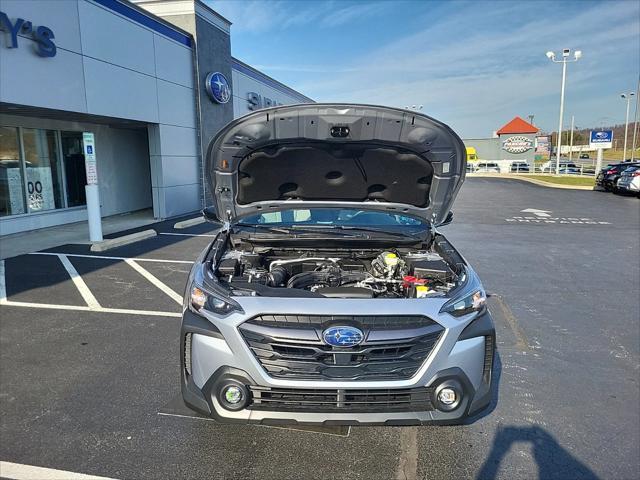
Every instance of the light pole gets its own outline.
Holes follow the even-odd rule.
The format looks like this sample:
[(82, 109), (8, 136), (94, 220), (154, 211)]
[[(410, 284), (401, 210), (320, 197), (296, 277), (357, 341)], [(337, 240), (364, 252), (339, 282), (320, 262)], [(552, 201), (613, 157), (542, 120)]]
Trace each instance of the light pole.
[(553, 51), (549, 51), (545, 54), (553, 63), (562, 63), (562, 75), (561, 92), (560, 107), (559, 122), (557, 142), (556, 163), (556, 175), (559, 175), (560, 154), (561, 146), (561, 140), (564, 106), (564, 101), (566, 77), (566, 73), (567, 63), (579, 61), (583, 53), (579, 50), (574, 51), (574, 60), (569, 59), (571, 51), (570, 49), (563, 49), (562, 54), (562, 60), (556, 60), (556, 56)]
[(625, 131), (624, 138), (623, 157), (622, 161), (624, 162), (626, 159), (627, 142), (628, 132), (629, 117), (630, 103), (631, 98), (636, 94), (633, 92), (626, 94), (621, 94), (621, 98), (626, 99), (626, 110)]
[(632, 163), (635, 159), (636, 147), (636, 142), (638, 127), (638, 114), (640, 98), (640, 76), (639, 76), (637, 89), (635, 90), (637, 91), (635, 108), (634, 119), (633, 139), (632, 144), (632, 152), (631, 157)]

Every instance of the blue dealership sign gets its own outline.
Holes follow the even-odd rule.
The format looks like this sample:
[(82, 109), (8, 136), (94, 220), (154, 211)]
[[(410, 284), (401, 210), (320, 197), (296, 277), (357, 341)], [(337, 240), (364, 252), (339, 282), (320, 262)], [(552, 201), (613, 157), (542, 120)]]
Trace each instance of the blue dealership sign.
[(603, 130), (599, 131), (590, 131), (590, 148), (601, 149), (608, 149), (612, 148), (613, 140), (613, 130)]
[(208, 94), (212, 101), (221, 104), (226, 104), (231, 98), (231, 87), (226, 77), (221, 72), (213, 72), (208, 74), (205, 80), (205, 87)]

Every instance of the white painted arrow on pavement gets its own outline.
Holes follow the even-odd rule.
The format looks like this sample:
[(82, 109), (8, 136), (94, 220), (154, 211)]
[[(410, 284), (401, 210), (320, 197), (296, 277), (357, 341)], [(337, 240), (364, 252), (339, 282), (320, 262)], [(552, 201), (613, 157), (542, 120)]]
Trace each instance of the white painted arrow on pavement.
[(529, 208), (527, 209), (521, 210), (521, 212), (528, 213), (532, 213), (537, 216), (540, 217), (550, 217), (549, 213), (553, 213), (551, 211), (547, 211), (536, 209)]

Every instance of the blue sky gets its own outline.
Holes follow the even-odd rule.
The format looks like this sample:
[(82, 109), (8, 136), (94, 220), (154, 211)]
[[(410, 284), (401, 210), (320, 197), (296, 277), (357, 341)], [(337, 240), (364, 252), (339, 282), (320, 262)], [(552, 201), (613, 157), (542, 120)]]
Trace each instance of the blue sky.
[(371, 103), (402, 107), (414, 104), (424, 104), (423, 112), (447, 123), (465, 138), (488, 136), (514, 116), (535, 115), (534, 123), (545, 130), (557, 130), (561, 66), (550, 62), (545, 55), (547, 50), (581, 49), (584, 58), (568, 67), (564, 124), (568, 125), (573, 113), (580, 128), (624, 122), (625, 105), (618, 94), (635, 90), (640, 72), (640, 2), (635, 0), (611, 1), (426, 1), (278, 1), (206, 0), (210, 6), (233, 22), (231, 42), (233, 55), (316, 100)]

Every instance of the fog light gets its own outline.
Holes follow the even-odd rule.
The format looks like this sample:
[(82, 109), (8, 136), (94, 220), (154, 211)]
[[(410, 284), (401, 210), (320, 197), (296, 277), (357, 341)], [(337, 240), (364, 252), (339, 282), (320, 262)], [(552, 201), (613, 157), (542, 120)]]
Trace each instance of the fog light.
[(438, 400), (441, 404), (449, 406), (454, 404), (457, 400), (457, 394), (455, 390), (451, 388), (445, 387), (438, 393)]
[(228, 380), (214, 387), (216, 392), (216, 396), (221, 406), (227, 410), (236, 411), (246, 408), (250, 401), (250, 394), (244, 385), (234, 380)]
[(228, 403), (232, 405), (236, 405), (240, 403), (243, 399), (244, 395), (242, 390), (239, 386), (231, 385), (224, 388), (223, 393), (225, 399)]
[(454, 379), (449, 379), (437, 386), (434, 393), (433, 400), (437, 409), (443, 412), (449, 412), (458, 408), (462, 404), (463, 391), (462, 387), (458, 381)]

